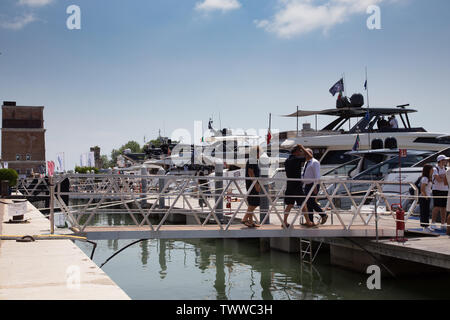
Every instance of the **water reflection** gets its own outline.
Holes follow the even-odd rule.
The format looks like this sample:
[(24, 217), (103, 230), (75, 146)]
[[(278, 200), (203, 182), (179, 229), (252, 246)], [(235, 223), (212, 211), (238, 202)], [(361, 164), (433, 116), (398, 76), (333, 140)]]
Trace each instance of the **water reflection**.
[(219, 300), (226, 300), (227, 298), (225, 291), (226, 286), (225, 283), (225, 276), (224, 253), (224, 249), (223, 242), (221, 239), (217, 239), (216, 242), (216, 252), (215, 256), (216, 266), (216, 276), (214, 284), (214, 287), (217, 293), (216, 298)]
[[(259, 239), (232, 239), (174, 240), (144, 240), (137, 245), (127, 248), (107, 264), (103, 269), (132, 299), (218, 299), (222, 300), (233, 299), (262, 299), (267, 300), (278, 299), (342, 299), (441, 298), (448, 297), (449, 277), (433, 282), (429, 278), (397, 280), (393, 281), (383, 280), (382, 291), (369, 291), (365, 285), (366, 276), (330, 266), (327, 252), (319, 254), (314, 266), (302, 265), (298, 254), (288, 254), (276, 251), (261, 252)], [(133, 240), (98, 241), (98, 248), (94, 261), (99, 265), (115, 252)], [(129, 216), (115, 215), (100, 215), (95, 221), (100, 225), (109, 224), (113, 225), (127, 223)], [(77, 243), (88, 255), (92, 249), (89, 244)]]
[(163, 239), (160, 239), (159, 242), (159, 261), (160, 269), (159, 273), (162, 280), (163, 279), (166, 277), (167, 273), (166, 250), (167, 240)]
[(146, 266), (148, 262), (149, 256), (148, 244), (148, 240), (145, 240), (141, 242), (140, 241), (139, 245), (141, 248), (141, 261), (143, 266)]

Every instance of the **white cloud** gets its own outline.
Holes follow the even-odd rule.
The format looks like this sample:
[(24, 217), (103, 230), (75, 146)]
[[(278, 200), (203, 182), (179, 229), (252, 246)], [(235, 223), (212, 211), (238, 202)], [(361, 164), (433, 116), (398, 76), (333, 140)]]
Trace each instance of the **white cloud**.
[(206, 11), (204, 12), (216, 11), (220, 10), (224, 12), (238, 9), (241, 7), (241, 3), (237, 0), (204, 0), (204, 1), (200, 3), (201, 2), (196, 3), (196, 5), (195, 9), (199, 11)]
[(30, 23), (31, 23), (37, 20), (35, 16), (32, 14), (28, 14), (14, 18), (12, 21), (1, 21), (0, 23), (0, 27), (13, 30), (19, 30), (23, 28)]
[(279, 8), (275, 15), (270, 19), (256, 20), (254, 22), (256, 26), (283, 38), (289, 38), (293, 36), (307, 33), (321, 28), (326, 33), (331, 27), (344, 22), (352, 15), (365, 13), (368, 6), (372, 5), (376, 5), (386, 0), (332, 0), (320, 1), (320, 5), (317, 0), (279, 0)]
[(19, 5), (24, 5), (34, 7), (44, 6), (49, 4), (54, 1), (52, 0), (19, 0)]

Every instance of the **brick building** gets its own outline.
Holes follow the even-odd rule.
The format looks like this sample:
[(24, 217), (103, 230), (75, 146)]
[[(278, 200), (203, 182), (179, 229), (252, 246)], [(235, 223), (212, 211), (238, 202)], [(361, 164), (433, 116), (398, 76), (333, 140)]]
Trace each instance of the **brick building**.
[(45, 159), (45, 133), (43, 115), (44, 106), (17, 106), (16, 102), (4, 101), (2, 108), (2, 134), (1, 161), (8, 162), (8, 167), (16, 170), (22, 176), (28, 176), (32, 173), (44, 173), (46, 164)]
[(90, 152), (94, 152), (94, 154), (95, 168), (100, 169), (102, 168), (103, 164), (101, 158), (100, 151), (100, 147), (96, 146), (90, 148)]

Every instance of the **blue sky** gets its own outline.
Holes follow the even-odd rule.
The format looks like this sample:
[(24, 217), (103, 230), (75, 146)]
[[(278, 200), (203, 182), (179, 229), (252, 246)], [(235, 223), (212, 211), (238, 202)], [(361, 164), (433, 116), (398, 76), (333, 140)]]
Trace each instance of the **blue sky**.
[[(72, 168), (78, 162), (81, 153), (89, 151), (89, 146), (100, 145), (103, 155), (132, 139), (142, 144), (144, 138), (156, 137), (159, 129), (167, 135), (179, 127), (193, 131), (194, 120), (203, 120), (205, 129), (209, 117), (213, 116), (218, 127), (220, 114), (222, 127), (266, 129), (269, 112), (273, 114), (273, 127), (281, 130), (295, 129), (295, 120), (276, 116), (294, 112), (297, 105), (306, 109), (334, 108), (335, 100), (327, 91), (345, 73), (346, 93), (363, 92), (364, 70), (368, 66), (371, 106), (385, 107), (408, 103), (420, 111), (411, 120), (430, 131), (448, 132), (446, 117), (450, 115), (450, 40), (450, 2), (446, 0), (189, 0), (1, 0), (0, 7), (0, 99), (17, 101), (18, 105), (45, 105), (47, 160), (55, 160), (57, 152), (65, 152), (67, 167)], [(367, 15), (365, 8), (372, 3), (381, 8), (381, 30), (369, 30), (366, 25)], [(73, 3), (81, 8), (81, 30), (68, 30), (66, 8)]]

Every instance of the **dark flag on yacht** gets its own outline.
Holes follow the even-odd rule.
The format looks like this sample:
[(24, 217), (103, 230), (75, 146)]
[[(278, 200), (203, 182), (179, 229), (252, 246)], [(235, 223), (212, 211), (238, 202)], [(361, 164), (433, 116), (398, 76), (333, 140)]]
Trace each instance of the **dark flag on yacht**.
[(211, 130), (213, 130), (212, 123), (212, 119), (209, 119), (208, 125), (208, 129)]
[(364, 84), (364, 87), (366, 91), (367, 89), (367, 79)]
[(329, 91), (334, 97), (336, 93), (344, 91), (344, 85), (343, 78), (341, 78), (338, 82), (331, 87)]
[(353, 146), (352, 151), (355, 151), (359, 150), (360, 141), (359, 134), (358, 134), (356, 138), (356, 140)]

